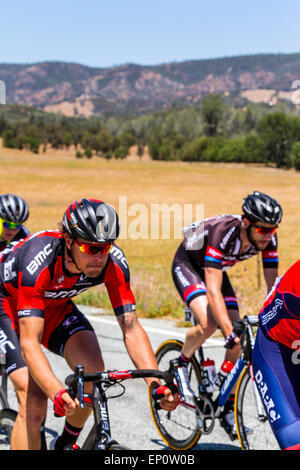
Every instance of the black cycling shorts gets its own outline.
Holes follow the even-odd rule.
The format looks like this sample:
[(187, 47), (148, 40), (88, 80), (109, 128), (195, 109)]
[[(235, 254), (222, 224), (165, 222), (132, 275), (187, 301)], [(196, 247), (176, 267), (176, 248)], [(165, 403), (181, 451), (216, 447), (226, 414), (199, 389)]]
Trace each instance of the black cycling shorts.
[(55, 354), (63, 356), (64, 347), (68, 339), (73, 335), (79, 331), (86, 330), (90, 331), (94, 331), (93, 327), (83, 313), (73, 304), (73, 308), (71, 313), (66, 314), (63, 320), (55, 329), (50, 336), (48, 343), (48, 349)]
[[(172, 265), (172, 274), (175, 285), (182, 299), (188, 307), (191, 301), (197, 297), (208, 294), (205, 283), (205, 272), (203, 268), (196, 268), (192, 263), (182, 243), (176, 253)], [(237, 299), (233, 288), (226, 272), (223, 272), (223, 280), (221, 290), (227, 310), (239, 310)]]
[[(74, 303), (70, 301), (72, 308), (71, 312), (67, 313), (62, 320), (51, 334), (48, 344), (48, 349), (55, 354), (63, 356), (64, 347), (70, 337), (79, 331), (83, 330), (94, 331), (92, 326), (86, 317), (79, 310)], [(0, 351), (5, 353), (6, 372), (8, 375), (12, 372), (23, 367), (26, 367), (22, 354), (20, 344), (19, 337), (16, 331), (13, 327), (10, 317), (5, 312), (0, 298)]]

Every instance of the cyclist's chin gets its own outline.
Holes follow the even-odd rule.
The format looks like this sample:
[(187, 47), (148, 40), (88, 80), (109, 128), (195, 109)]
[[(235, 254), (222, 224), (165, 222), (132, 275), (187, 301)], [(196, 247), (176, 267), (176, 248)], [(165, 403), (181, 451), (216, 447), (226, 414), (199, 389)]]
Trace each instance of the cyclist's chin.
[(263, 242), (265, 241), (258, 242), (257, 240), (256, 242), (256, 246), (260, 251), (264, 251), (268, 245), (269, 243), (269, 241)]
[(88, 277), (95, 278), (99, 276), (101, 273), (103, 269), (103, 265), (99, 266), (86, 267), (81, 271)]

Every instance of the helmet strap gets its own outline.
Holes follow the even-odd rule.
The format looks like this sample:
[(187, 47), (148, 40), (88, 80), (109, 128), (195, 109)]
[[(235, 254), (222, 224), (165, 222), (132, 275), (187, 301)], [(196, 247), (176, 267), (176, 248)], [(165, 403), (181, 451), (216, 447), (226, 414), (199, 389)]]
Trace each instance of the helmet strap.
[(256, 242), (253, 238), (251, 234), (251, 229), (252, 225), (250, 224), (246, 229), (248, 239), (253, 246), (258, 249), (260, 249), (257, 246)]
[(75, 265), (78, 271), (82, 272), (82, 271), (78, 266), (74, 257), (71, 251), (71, 248), (74, 242), (73, 240), (72, 240), (70, 248), (69, 249), (66, 244), (66, 248), (67, 254), (71, 259), (72, 261)]

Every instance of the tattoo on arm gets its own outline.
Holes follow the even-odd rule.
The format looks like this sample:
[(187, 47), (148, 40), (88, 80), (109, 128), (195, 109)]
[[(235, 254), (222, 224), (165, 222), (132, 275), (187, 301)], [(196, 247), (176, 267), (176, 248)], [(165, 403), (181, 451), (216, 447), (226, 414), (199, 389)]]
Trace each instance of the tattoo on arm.
[(128, 313), (125, 313), (117, 317), (119, 323), (121, 328), (125, 330), (129, 330), (133, 329), (136, 325), (136, 314), (132, 312)]

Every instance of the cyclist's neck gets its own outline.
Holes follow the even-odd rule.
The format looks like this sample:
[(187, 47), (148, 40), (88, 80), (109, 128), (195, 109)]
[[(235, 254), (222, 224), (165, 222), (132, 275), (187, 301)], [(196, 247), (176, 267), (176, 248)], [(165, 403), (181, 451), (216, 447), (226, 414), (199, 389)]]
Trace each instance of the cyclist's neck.
[(70, 250), (67, 249), (66, 244), (64, 247), (64, 254), (63, 261), (65, 270), (71, 275), (77, 275), (82, 274), (82, 272), (77, 265), (70, 251)]
[(239, 252), (240, 254), (246, 252), (252, 244), (248, 237), (247, 229), (242, 225), (241, 227), (240, 234), (241, 246)]

